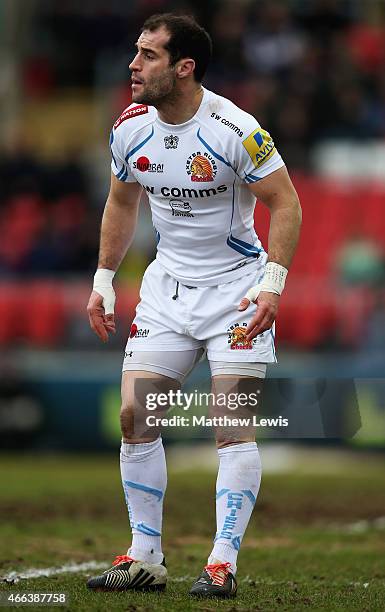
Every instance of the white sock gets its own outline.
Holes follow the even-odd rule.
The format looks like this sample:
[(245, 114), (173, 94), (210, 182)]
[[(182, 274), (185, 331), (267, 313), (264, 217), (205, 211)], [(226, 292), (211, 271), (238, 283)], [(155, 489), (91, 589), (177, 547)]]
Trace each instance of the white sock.
[(241, 542), (248, 524), (258, 494), (261, 478), (261, 463), (258, 448), (255, 442), (232, 445), (218, 450), (220, 460), (216, 488), (216, 507), (217, 531), (213, 549), (208, 560), (209, 564), (221, 562), (230, 562), (232, 574), (236, 574), (236, 562)]
[(122, 482), (129, 515), (132, 532), (132, 545), (127, 553), (135, 559), (156, 564), (162, 562), (163, 556), (161, 544), (162, 515), (164, 494), (167, 486), (167, 475), (164, 448), (160, 437), (151, 443), (131, 444), (121, 442), (120, 462)]

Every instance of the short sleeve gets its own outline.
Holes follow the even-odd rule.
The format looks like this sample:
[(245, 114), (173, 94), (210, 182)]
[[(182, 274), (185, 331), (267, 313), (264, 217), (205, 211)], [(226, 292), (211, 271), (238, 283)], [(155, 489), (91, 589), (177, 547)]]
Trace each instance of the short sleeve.
[(277, 151), (273, 140), (269, 133), (260, 127), (258, 123), (254, 120), (254, 125), (250, 126), (244, 133), (246, 136), (239, 144), (237, 164), (237, 174), (247, 183), (252, 183), (266, 176), (285, 165), (280, 155)]
[(122, 145), (115, 129), (113, 128), (111, 131), (109, 145), (110, 143), (111, 157), (111, 169), (116, 178), (123, 182), (136, 182), (136, 180), (124, 158), (124, 151)]

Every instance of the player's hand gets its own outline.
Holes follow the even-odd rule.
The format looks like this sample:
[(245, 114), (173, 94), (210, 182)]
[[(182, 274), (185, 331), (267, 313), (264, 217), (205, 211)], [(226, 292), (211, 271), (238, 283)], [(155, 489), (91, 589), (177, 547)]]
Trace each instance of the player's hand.
[(87, 307), (87, 311), (89, 319), (90, 327), (103, 342), (108, 342), (109, 333), (116, 333), (114, 314), (113, 310), (115, 298), (115, 294), (113, 292), (113, 298), (110, 297), (109, 306), (105, 307), (105, 298), (96, 291), (92, 291)]
[[(271, 328), (277, 314), (280, 295), (262, 290), (253, 302), (257, 307), (256, 313), (252, 318), (246, 330), (246, 338), (248, 342), (258, 335)], [(238, 308), (239, 311), (245, 311), (250, 305), (251, 301), (245, 296), (241, 301)]]

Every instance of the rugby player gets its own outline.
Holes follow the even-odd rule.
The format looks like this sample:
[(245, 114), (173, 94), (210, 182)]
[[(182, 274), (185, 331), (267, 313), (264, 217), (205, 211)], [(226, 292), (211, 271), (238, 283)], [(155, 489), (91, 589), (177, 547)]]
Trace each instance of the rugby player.
[[(284, 164), (270, 136), (253, 117), (228, 100), (202, 87), (202, 81), (213, 50), (209, 35), (192, 17), (169, 14), (152, 15), (144, 24), (136, 45), (138, 51), (130, 65), (133, 102), (116, 121), (111, 132), (111, 185), (102, 220), (99, 262), (88, 307), (90, 326), (104, 343), (115, 329), (113, 277), (134, 237), (141, 192), (147, 192), (158, 242), (157, 255), (144, 274), (136, 315), (129, 335), (123, 364), (121, 421), (122, 439), (120, 456), (121, 474), (132, 532), (132, 542), (126, 554), (118, 555), (110, 569), (87, 582), (90, 589), (117, 590), (164, 590), (168, 576), (161, 545), (162, 509), (167, 477), (164, 450), (158, 429), (143, 426), (144, 396), (149, 387), (163, 393), (177, 388), (206, 351), (215, 389), (243, 390), (257, 387), (265, 375), (267, 364), (276, 361), (274, 346), (274, 323), (288, 270), (298, 240), (301, 217), (300, 203)], [(208, 561), (189, 593), (203, 597), (233, 597), (236, 592), (237, 555), (258, 494), (261, 476), (261, 464), (253, 427), (239, 430), (217, 427), (215, 431), (219, 460), (216, 494), (217, 529)], [(253, 216), (256, 197), (268, 207), (271, 216), (267, 253), (255, 233)]]

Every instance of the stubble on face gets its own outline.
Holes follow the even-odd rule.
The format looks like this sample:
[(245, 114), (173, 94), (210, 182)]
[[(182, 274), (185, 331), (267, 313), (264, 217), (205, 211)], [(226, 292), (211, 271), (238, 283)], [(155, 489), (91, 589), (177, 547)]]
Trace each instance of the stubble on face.
[(168, 68), (168, 69), (156, 76), (149, 77), (143, 85), (142, 90), (143, 91), (133, 92), (132, 98), (133, 102), (155, 106), (155, 107), (163, 103), (167, 100), (171, 100), (175, 97), (176, 84), (177, 80), (173, 71), (172, 68)]

